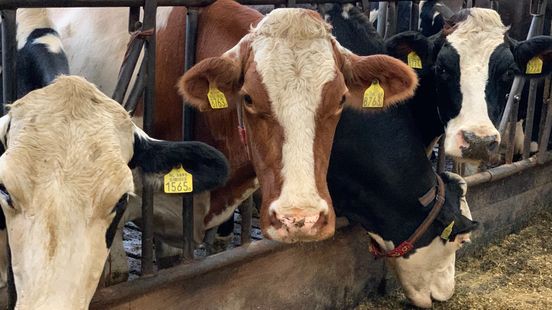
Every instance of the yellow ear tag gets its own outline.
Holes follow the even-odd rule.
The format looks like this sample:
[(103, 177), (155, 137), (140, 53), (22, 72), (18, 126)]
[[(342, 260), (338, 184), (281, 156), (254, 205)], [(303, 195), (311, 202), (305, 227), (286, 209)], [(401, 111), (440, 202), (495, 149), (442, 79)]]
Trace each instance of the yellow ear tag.
[(445, 240), (448, 240), (449, 237), (452, 232), (454, 224), (454, 221), (452, 221), (442, 232), (440, 237)]
[(422, 61), (418, 54), (414, 51), (412, 51), (407, 55), (408, 66), (415, 69), (422, 69)]
[(193, 191), (193, 176), (185, 170), (181, 166), (173, 169), (164, 176), (164, 193), (189, 193)]
[(527, 63), (526, 74), (538, 74), (542, 73), (543, 61), (540, 57), (537, 56), (533, 58)]
[(382, 108), (384, 105), (384, 89), (380, 85), (378, 80), (373, 80), (372, 85), (365, 90), (363, 98), (363, 103), (362, 108)]
[(213, 109), (220, 109), (227, 108), (228, 104), (226, 99), (224, 93), (221, 91), (215, 86), (210, 85), (209, 88), (208, 94), (207, 94), (210, 105)]

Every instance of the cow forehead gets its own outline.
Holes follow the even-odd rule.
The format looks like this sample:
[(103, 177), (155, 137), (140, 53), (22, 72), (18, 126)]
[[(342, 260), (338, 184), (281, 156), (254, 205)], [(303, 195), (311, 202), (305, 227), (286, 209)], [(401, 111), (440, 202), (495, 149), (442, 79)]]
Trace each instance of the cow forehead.
[(133, 129), (129, 116), (119, 105), (109, 100), (89, 83), (81, 79), (64, 78), (48, 87), (32, 92), (12, 105), (10, 112), (11, 121), (7, 140), (8, 146), (0, 167), (1, 179), (12, 196), (25, 207), (32, 205), (40, 196), (57, 194), (58, 198), (71, 197), (76, 202), (81, 200), (108, 201), (115, 203), (122, 193), (133, 189), (132, 176), (127, 164), (132, 155)]

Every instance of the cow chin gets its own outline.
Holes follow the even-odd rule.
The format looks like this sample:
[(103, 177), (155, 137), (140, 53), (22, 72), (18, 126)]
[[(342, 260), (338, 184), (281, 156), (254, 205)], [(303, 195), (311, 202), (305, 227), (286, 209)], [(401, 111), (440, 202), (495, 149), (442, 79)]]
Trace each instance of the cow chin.
[[(109, 252), (106, 245), (105, 234), (107, 227), (104, 223), (64, 223), (55, 228), (49, 226), (45, 223), (43, 214), (36, 214), (33, 219), (25, 218), (24, 214), (12, 218), (9, 233), (15, 284), (18, 293), (16, 309), (87, 309), (99, 281), (105, 261)], [(72, 238), (63, 238), (62, 234), (70, 234)]]
[(405, 292), (406, 296), (413, 305), (422, 308), (432, 308), (432, 300), (442, 301), (446, 301), (452, 297), (455, 287), (455, 256), (456, 250), (460, 248), (461, 242), (457, 240), (450, 242), (443, 243), (440, 237), (436, 237), (428, 246), (418, 249), (407, 258), (396, 258), (388, 259), (387, 261), (398, 278)]

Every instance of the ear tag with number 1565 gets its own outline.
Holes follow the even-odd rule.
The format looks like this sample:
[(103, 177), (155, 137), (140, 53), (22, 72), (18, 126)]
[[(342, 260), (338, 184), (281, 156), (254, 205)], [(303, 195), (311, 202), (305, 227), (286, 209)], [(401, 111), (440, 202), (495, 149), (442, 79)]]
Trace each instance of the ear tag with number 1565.
[(164, 193), (189, 193), (193, 191), (193, 176), (185, 170), (180, 165), (178, 168), (174, 168), (168, 173), (164, 177)]
[(363, 99), (363, 103), (362, 108), (382, 108), (384, 105), (384, 89), (380, 85), (378, 80), (374, 80), (371, 85), (371, 86), (366, 89), (364, 93)]

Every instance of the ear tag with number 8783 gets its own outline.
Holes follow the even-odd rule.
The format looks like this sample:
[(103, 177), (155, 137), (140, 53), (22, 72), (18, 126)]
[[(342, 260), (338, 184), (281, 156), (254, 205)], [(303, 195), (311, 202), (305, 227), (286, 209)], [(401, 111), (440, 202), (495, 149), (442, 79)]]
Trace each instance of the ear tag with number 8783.
[(185, 170), (180, 165), (178, 168), (174, 168), (168, 173), (164, 177), (164, 193), (189, 193), (193, 191), (193, 176)]
[(543, 61), (540, 57), (537, 56), (528, 61), (526, 70), (526, 74), (538, 74), (542, 73)]
[(363, 103), (362, 108), (382, 108), (384, 105), (384, 89), (380, 85), (378, 80), (374, 80), (371, 85), (371, 86), (366, 89), (364, 93), (363, 99)]
[(208, 94), (207, 93), (208, 98), (211, 108), (215, 109), (219, 109), (228, 108), (228, 104), (226, 99), (224, 93), (221, 91), (215, 86), (210, 84)]

